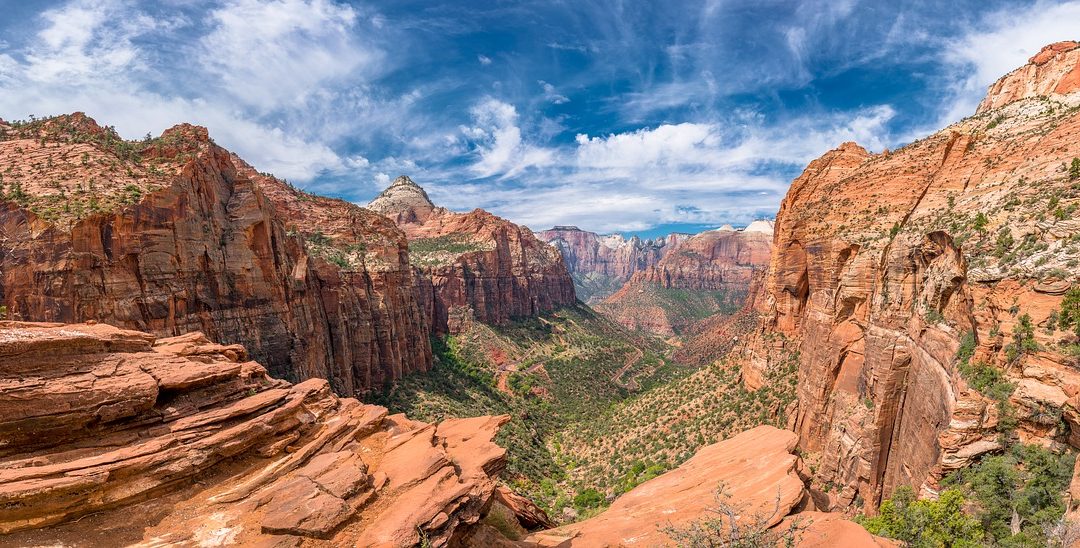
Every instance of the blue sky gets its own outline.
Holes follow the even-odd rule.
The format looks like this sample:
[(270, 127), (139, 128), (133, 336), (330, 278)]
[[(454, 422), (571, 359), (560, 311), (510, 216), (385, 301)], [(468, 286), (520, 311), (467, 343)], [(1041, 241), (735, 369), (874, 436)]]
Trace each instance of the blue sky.
[(1080, 38), (1080, 2), (908, 1), (621, 1), (593, 0), (517, 2), (476, 0), (459, 2), (304, 0), (93, 0), (47, 1), (0, 0), (0, 118), (15, 119), (82, 110), (132, 139), (187, 121), (207, 126), (215, 140), (257, 166), (314, 191), (365, 203), (398, 174), (410, 174), (440, 204), (460, 210), (482, 207), (536, 229), (567, 223), (593, 230), (651, 234), (676, 229), (691, 230), (773, 216), (789, 184), (807, 162), (844, 141), (854, 140), (874, 151), (901, 145), (972, 113), (987, 86), (1049, 42)]

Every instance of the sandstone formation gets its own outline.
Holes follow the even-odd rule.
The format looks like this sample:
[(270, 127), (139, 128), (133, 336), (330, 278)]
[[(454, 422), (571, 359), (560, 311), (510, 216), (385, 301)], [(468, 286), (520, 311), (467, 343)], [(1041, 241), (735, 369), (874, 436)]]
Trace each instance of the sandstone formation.
[[(1076, 337), (1056, 324), (1063, 293), (1078, 284), (1080, 253), (1080, 167), (1080, 132), (1079, 51), (1072, 43), (1051, 45), (1024, 66), (993, 85), (978, 114), (900, 149), (875, 155), (849, 142), (813, 161), (791, 186), (776, 219), (773, 256), (756, 305), (763, 318), (760, 328), (738, 351), (746, 379), (760, 379), (777, 353), (799, 351), (798, 407), (790, 410), (805, 458), (817, 465), (812, 489), (821, 506), (846, 507), (860, 499), (865, 508), (874, 508), (899, 485), (910, 485), (933, 496), (943, 475), (1001, 447), (1002, 435), (1033, 443), (1080, 445), (1080, 370), (1075, 368)], [(1015, 388), (1002, 402), (975, 389), (960, 369), (964, 362), (998, 368)], [(969, 340), (964, 356), (957, 356), (964, 340)]]
[(573, 283), (558, 251), (536, 238), (530, 230), (479, 209), (460, 214), (433, 205), (423, 189), (403, 175), (369, 204), (369, 208), (395, 221), (409, 239), (410, 259), (416, 270), (420, 296), (435, 333), (457, 332), (465, 319), (472, 318), (488, 324), (503, 324), (514, 318), (529, 317), (576, 302)]
[(727, 227), (694, 235), (676, 247), (655, 264), (636, 273), (621, 289), (597, 306), (597, 310), (625, 327), (668, 336), (686, 331), (702, 320), (718, 314), (731, 314), (740, 308), (746, 297), (755, 274), (764, 270), (769, 262), (772, 239), (772, 222), (756, 221), (744, 229), (738, 230)]
[(339, 394), (353, 394), (411, 371), (425, 370), (431, 362), (426, 320), (415, 292), (404, 236), (392, 223), (347, 203), (301, 193), (268, 176), (262, 176), (212, 142), (204, 128), (181, 124), (148, 141), (127, 142), (80, 113), (31, 123), (0, 125), (0, 169), (5, 190), (0, 206), (0, 302), (13, 319), (68, 322), (94, 320), (165, 336), (201, 331), (216, 341), (242, 344), (275, 375), (291, 379), (326, 378)]
[(578, 298), (590, 304), (598, 303), (615, 292), (636, 273), (653, 266), (690, 236), (689, 234), (671, 233), (667, 237), (643, 240), (634, 235), (629, 240), (618, 234), (600, 235), (571, 226), (557, 226), (549, 230), (538, 232), (536, 236), (557, 248), (560, 252), (574, 281)]
[(334, 397), (326, 380), (312, 379), (296, 385), (272, 378), (237, 345), (213, 345), (200, 332), (156, 341), (152, 335), (99, 324), (0, 323), (0, 534), (9, 545), (298, 546), (326, 539), (339, 546), (448, 545), (470, 534), (494, 499), (495, 479), (504, 465), (504, 451), (491, 441), (506, 417), (481, 417), (424, 424), (348, 398)]
[[(798, 520), (799, 526), (794, 536), (797, 545), (823, 545), (823, 539), (843, 539), (849, 547), (886, 545), (855, 524), (833, 515), (812, 512), (800, 513), (810, 502), (801, 476), (801, 460), (792, 453), (799, 441), (794, 433), (768, 426), (761, 426), (699, 450), (696, 455), (675, 469), (640, 485), (615, 500), (610, 507), (597, 516), (580, 522), (533, 534), (525, 540), (544, 546), (576, 547), (625, 546), (676, 546), (667, 529), (686, 529), (693, 524), (718, 518), (712, 511), (724, 505), (736, 511), (740, 525), (746, 527), (753, 523), (766, 527), (780, 527), (785, 518)], [(730, 523), (725, 518), (722, 525), (726, 531)], [(722, 485), (722, 494), (716, 494)]]
[(1080, 89), (1080, 43), (1073, 41), (1066, 41), (1047, 45), (1025, 65), (998, 80), (992, 87), (976, 111), (980, 114), (1006, 105), (1021, 99), (1066, 94)]

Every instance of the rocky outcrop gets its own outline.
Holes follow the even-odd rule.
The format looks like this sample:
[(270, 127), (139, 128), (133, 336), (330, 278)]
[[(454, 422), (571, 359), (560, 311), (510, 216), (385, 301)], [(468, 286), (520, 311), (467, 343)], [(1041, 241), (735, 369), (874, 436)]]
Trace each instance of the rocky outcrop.
[[(787, 530), (782, 524), (786, 519), (799, 522), (793, 537), (798, 545), (821, 545), (824, 539), (845, 539), (843, 546), (875, 546), (886, 545), (855, 524), (833, 515), (811, 512), (801, 513), (810, 503), (801, 475), (803, 465), (793, 452), (798, 442), (796, 434), (768, 426), (760, 426), (718, 443), (702, 448), (694, 456), (675, 469), (640, 485), (615, 500), (608, 509), (590, 519), (532, 535), (526, 539), (542, 546), (676, 546), (671, 529), (687, 531), (695, 524), (710, 523), (722, 531), (729, 531), (730, 523), (725, 514), (714, 512), (722, 507), (732, 511), (741, 527), (753, 529), (778, 527)], [(712, 541), (722, 544), (719, 538), (712, 537)]]
[(1030, 59), (1028, 63), (1000, 79), (990, 87), (989, 92), (977, 109), (977, 113), (982, 113), (1005, 106), (1020, 99), (1063, 95), (1080, 90), (1080, 43), (1073, 41), (1064, 41), (1045, 46), (1042, 50)]
[(636, 273), (622, 288), (595, 308), (624, 327), (668, 336), (692, 329), (699, 322), (717, 314), (729, 315), (740, 309), (749, 291), (753, 277), (768, 266), (772, 241), (772, 222), (756, 221), (741, 231), (726, 227), (694, 235), (677, 246), (654, 265)]
[(504, 451), (491, 441), (506, 416), (448, 420), (438, 424), (420, 423), (352, 399), (334, 397), (326, 380), (312, 379), (296, 385), (272, 378), (237, 345), (216, 345), (199, 333), (164, 339), (100, 324), (57, 324), (0, 322), (0, 519), (0, 533), (8, 545), (124, 545), (299, 545), (303, 539), (331, 539), (334, 545), (383, 546), (426, 544), (441, 547), (469, 534), (494, 499), (495, 482), (504, 465)]
[(268, 176), (260, 175), (211, 141), (205, 129), (182, 124), (147, 142), (125, 142), (80, 114), (17, 126), (6, 125), (0, 145), (0, 164), (13, 168), (3, 177), (8, 191), (0, 206), (0, 300), (11, 318), (67, 322), (95, 320), (166, 336), (202, 331), (214, 340), (242, 344), (275, 375), (291, 379), (326, 378), (338, 394), (353, 394), (410, 372), (427, 369), (431, 361), (426, 320), (416, 295), (404, 236), (391, 222), (344, 202), (303, 194)]
[(590, 304), (599, 302), (616, 291), (636, 273), (655, 265), (682, 242), (689, 238), (689, 234), (671, 233), (667, 237), (643, 240), (634, 235), (629, 240), (618, 234), (600, 235), (571, 226), (557, 226), (549, 230), (538, 232), (536, 236), (557, 248), (560, 252), (574, 281), (578, 298)]
[[(1029, 74), (1031, 89), (1038, 88), (1043, 69), (1076, 53), (1057, 44), (993, 86), (981, 113), (895, 151), (875, 155), (850, 142), (812, 162), (792, 185), (777, 214), (773, 256), (756, 307), (764, 319), (749, 341), (737, 350), (747, 379), (760, 379), (776, 353), (799, 352), (798, 407), (790, 410), (803, 454), (817, 466), (812, 489), (825, 507), (848, 507), (858, 498), (871, 509), (900, 485), (910, 485), (930, 496), (939, 490), (942, 476), (1001, 446), (1002, 436), (1043, 445), (1078, 444), (1080, 421), (1075, 413), (1080, 373), (1068, 365), (1076, 337), (1055, 324), (1064, 289), (1077, 284), (1080, 189), (1070, 167), (1080, 155), (1080, 92), (1048, 98), (1015, 94), (1017, 74)], [(959, 367), (965, 361), (997, 368), (1016, 388), (1001, 403), (975, 389)], [(1002, 416), (1005, 412), (1017, 419), (1015, 429)]]
[(456, 332), (468, 317), (494, 325), (503, 324), (514, 318), (530, 317), (576, 302), (573, 283), (558, 251), (536, 238), (530, 230), (479, 209), (466, 213), (458, 213), (433, 206), (423, 189), (402, 175), (368, 206), (398, 223), (409, 239), (410, 259), (416, 270), (420, 295), (435, 333)]

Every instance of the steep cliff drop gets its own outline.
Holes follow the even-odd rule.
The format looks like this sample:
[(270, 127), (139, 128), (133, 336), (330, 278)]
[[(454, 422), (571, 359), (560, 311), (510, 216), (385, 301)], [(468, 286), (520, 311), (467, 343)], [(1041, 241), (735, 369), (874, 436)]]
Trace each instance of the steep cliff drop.
[(409, 238), (410, 259), (416, 270), (420, 293), (434, 332), (440, 334), (458, 332), (469, 318), (496, 326), (515, 318), (531, 317), (576, 302), (573, 282), (558, 251), (540, 240), (528, 229), (479, 209), (466, 213), (456, 213), (434, 205), (424, 190), (407, 177), (401, 176), (369, 204), (369, 208), (396, 222)]
[(770, 221), (756, 221), (739, 231), (728, 226), (694, 235), (676, 246), (655, 264), (638, 272), (618, 291), (596, 306), (597, 310), (625, 327), (667, 336), (685, 333), (703, 320), (718, 315), (731, 315), (740, 309), (748, 294), (755, 274), (764, 271), (769, 263), (773, 227)]
[[(779, 210), (771, 265), (756, 303), (764, 319), (759, 330), (739, 351), (745, 379), (759, 379), (777, 352), (799, 352), (798, 401), (791, 413), (802, 451), (816, 470), (812, 489), (820, 506), (840, 508), (859, 502), (872, 509), (899, 486), (909, 485), (929, 496), (939, 490), (941, 477), (1014, 440), (1048, 446), (1065, 443), (1080, 448), (1080, 374), (1075, 326), (1064, 322), (1063, 296), (1078, 283), (1080, 247), (1080, 44), (1069, 42), (1048, 46), (1027, 64), (994, 84), (976, 115), (895, 151), (873, 154), (849, 142), (813, 161), (793, 183)], [(1003, 375), (995, 390), (987, 386), (987, 372)]]
[[(21, 124), (0, 123), (0, 161), (4, 199), (0, 203), (0, 300), (9, 318), (66, 322), (94, 320), (168, 336), (201, 331), (217, 341), (242, 344), (275, 375), (295, 380), (326, 378), (338, 394), (350, 395), (431, 365), (426, 319), (416, 295), (404, 236), (392, 223), (347, 203), (302, 193), (257, 172), (212, 142), (204, 128), (181, 124), (147, 141), (125, 141), (80, 113)], [(320, 225), (327, 233), (309, 230)]]
[(601, 235), (571, 226), (557, 226), (551, 229), (536, 233), (539, 238), (557, 248), (560, 252), (574, 281), (578, 298), (589, 304), (596, 304), (617, 291), (636, 273), (652, 267), (681, 243), (690, 238), (690, 234), (672, 233), (665, 237), (643, 240), (634, 235), (629, 240), (618, 234)]
[(100, 324), (57, 324), (0, 322), (0, 477), (0, 536), (4, 545), (121, 546), (282, 546), (319, 545), (384, 547), (460, 544), (493, 505), (497, 477), (505, 463), (503, 450), (491, 441), (508, 416), (449, 419), (437, 424), (425, 424), (349, 398), (334, 397), (326, 380), (312, 379), (296, 385), (274, 379), (238, 345), (216, 345), (199, 333), (164, 339)]

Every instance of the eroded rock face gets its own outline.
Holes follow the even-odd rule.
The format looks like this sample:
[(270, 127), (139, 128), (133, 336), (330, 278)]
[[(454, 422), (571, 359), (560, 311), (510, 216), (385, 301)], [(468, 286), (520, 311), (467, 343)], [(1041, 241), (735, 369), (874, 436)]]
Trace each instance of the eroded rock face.
[(250, 545), (270, 541), (297, 546), (302, 539), (331, 539), (335, 545), (396, 546), (417, 544), (423, 535), (432, 546), (443, 546), (468, 533), (493, 500), (496, 478), (504, 465), (504, 451), (491, 441), (507, 416), (449, 420), (436, 425), (412, 421), (401, 415), (388, 416), (386, 409), (334, 396), (327, 382), (316, 378), (296, 385), (269, 377), (263, 366), (248, 360), (243, 347), (212, 344), (200, 333), (159, 340), (148, 334), (103, 325), (0, 322), (0, 507), (0, 534), (13, 545), (37, 545), (43, 542), (100, 545)]
[(434, 333), (456, 332), (467, 317), (498, 326), (514, 318), (529, 317), (576, 302), (573, 283), (558, 251), (536, 238), (530, 230), (479, 209), (466, 213), (458, 213), (433, 206), (422, 189), (403, 175), (368, 206), (398, 223), (409, 239), (410, 259), (416, 270), (420, 295)]
[(646, 240), (633, 236), (629, 240), (618, 234), (601, 235), (571, 226), (559, 226), (537, 233), (537, 237), (559, 249), (574, 281), (578, 297), (590, 304), (601, 301), (616, 291), (636, 273), (655, 265), (682, 242), (689, 238), (688, 234), (672, 233), (666, 237)]
[(597, 309), (613, 320), (628, 328), (669, 336), (686, 331), (701, 320), (716, 314), (731, 314), (741, 308), (755, 275), (768, 267), (772, 242), (772, 222), (756, 221), (741, 231), (726, 227), (697, 234), (676, 246), (655, 264), (635, 273), (621, 289), (606, 299)]
[[(6, 237), (0, 248), (0, 299), (12, 318), (67, 322), (95, 320), (166, 336), (201, 331), (215, 340), (242, 344), (275, 375), (292, 379), (326, 378), (340, 394), (353, 394), (411, 371), (425, 370), (431, 362), (425, 319), (415, 291), (403, 235), (390, 222), (343, 202), (302, 194), (251, 169), (210, 140), (204, 128), (180, 125), (148, 143), (96, 140), (85, 117), (72, 116), (74, 123), (44, 123), (37, 139), (10, 131), (0, 145), (0, 159), (20, 175), (4, 177), (9, 186), (20, 180), (29, 199), (0, 201), (0, 229)], [(361, 246), (345, 261), (331, 262), (336, 256), (320, 253), (311, 233), (285, 229), (290, 224), (305, 227), (328, 227), (334, 239)], [(37, 173), (24, 169), (26, 162), (49, 165), (56, 173), (57, 188), (40, 183)]]
[[(1077, 284), (1080, 225), (1075, 220), (1080, 190), (1067, 168), (1080, 154), (1080, 92), (1046, 99), (1017, 91), (1019, 74), (1028, 74), (1023, 89), (1042, 89), (1045, 66), (1078, 62), (1077, 49), (1056, 44), (994, 86), (979, 114), (896, 151), (875, 155), (850, 142), (812, 162), (792, 185), (777, 217), (773, 258), (756, 305), (764, 319), (760, 329), (740, 351), (746, 379), (760, 378), (771, 353), (799, 351), (798, 405), (793, 423), (806, 457), (817, 462), (814, 491), (834, 507), (847, 507), (859, 497), (869, 509), (902, 484), (934, 494), (943, 475), (1000, 446), (998, 405), (969, 386), (960, 373), (956, 354), (967, 332), (976, 344), (971, 361), (982, 361), (1002, 370), (1017, 387), (1008, 402), (1020, 423), (1013, 435), (1022, 441), (1049, 445), (1065, 442), (1078, 446), (1074, 411), (1080, 379), (1066, 352), (1072, 334), (1053, 326), (1064, 289)], [(1024, 315), (1031, 318), (1038, 348), (1011, 357), (1007, 349)], [(816, 490), (826, 485), (840, 486), (828, 495)], [(1046, 417), (1062, 413), (1068, 426)]]
[(977, 114), (1002, 107), (1017, 100), (1042, 96), (1063, 95), (1080, 89), (1080, 43), (1072, 41), (1063, 41), (1045, 46), (1041, 51), (1030, 59), (1028, 63), (1002, 78), (991, 86), (987, 95), (978, 107)]
[[(803, 530), (796, 538), (800, 546), (804, 536), (808, 545), (822, 545), (822, 539), (844, 538), (846, 546), (878, 546), (880, 541), (858, 526), (834, 515), (818, 513), (801, 513), (810, 502), (800, 474), (801, 462), (792, 452), (799, 441), (794, 433), (769, 426), (761, 426), (699, 450), (696, 455), (675, 469), (640, 485), (615, 500), (609, 508), (593, 518), (529, 536), (526, 540), (545, 546), (672, 546), (677, 545), (664, 528), (686, 529), (695, 522), (714, 519), (718, 516), (711, 511), (722, 503), (737, 511), (741, 525), (759, 521), (766, 527), (775, 527), (787, 519), (799, 519)], [(718, 502), (717, 488), (724, 485), (723, 493)]]

